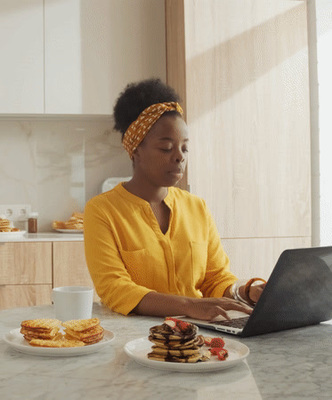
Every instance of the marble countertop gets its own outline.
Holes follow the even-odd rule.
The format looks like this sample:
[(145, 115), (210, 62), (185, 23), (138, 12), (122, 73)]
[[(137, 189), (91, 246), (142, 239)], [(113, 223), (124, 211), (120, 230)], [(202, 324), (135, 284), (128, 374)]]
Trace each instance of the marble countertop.
[[(127, 356), (123, 348), (128, 341), (147, 336), (150, 327), (163, 322), (160, 318), (133, 316), (125, 317), (112, 312), (102, 305), (94, 303), (93, 315), (100, 318), (102, 326), (115, 334), (115, 339), (99, 352), (83, 356), (67, 357), (40, 357), (20, 353), (13, 349), (2, 339), (3, 335), (20, 326), (20, 322), (25, 319), (54, 317), (53, 306), (41, 306), (0, 311), (0, 398), (8, 400), (19, 399), (68, 400), (95, 399), (176, 400), (253, 399), (330, 399), (332, 391), (332, 321), (315, 326), (247, 338), (238, 338), (226, 335), (224, 337), (240, 341), (249, 347), (250, 353), (246, 360), (232, 368), (213, 372), (189, 373), (162, 371), (142, 366)], [(221, 334), (201, 329), (200, 333), (211, 336), (221, 336)]]
[(58, 241), (83, 241), (84, 237), (83, 233), (71, 233), (49, 232), (39, 233), (33, 234), (29, 233), (19, 234), (14, 234), (11, 237), (11, 233), (4, 235), (0, 235), (0, 243), (15, 242), (30, 242), (53, 241), (51, 242)]

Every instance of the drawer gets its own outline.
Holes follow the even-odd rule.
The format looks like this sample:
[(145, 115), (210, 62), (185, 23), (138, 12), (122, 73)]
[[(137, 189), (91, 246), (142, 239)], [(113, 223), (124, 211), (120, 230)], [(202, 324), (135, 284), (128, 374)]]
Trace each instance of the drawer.
[[(48, 285), (0, 285), (0, 310), (5, 309), (20, 307), (24, 307), (47, 304), (52, 304), (52, 284)], [(29, 317), (27, 314), (27, 320)]]
[(0, 245), (0, 269), (1, 273), (0, 278), (0, 285), (17, 284), (52, 284), (52, 242), (33, 242), (35, 243), (18, 242), (12, 243), (8, 242)]

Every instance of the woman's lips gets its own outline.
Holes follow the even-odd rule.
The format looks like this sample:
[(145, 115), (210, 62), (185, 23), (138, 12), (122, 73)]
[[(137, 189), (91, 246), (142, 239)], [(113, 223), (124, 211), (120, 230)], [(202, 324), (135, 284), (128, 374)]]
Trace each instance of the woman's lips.
[(169, 171), (169, 175), (170, 173), (171, 175), (179, 177), (179, 176), (181, 177), (183, 175), (184, 171), (180, 169), (179, 170), (175, 170)]

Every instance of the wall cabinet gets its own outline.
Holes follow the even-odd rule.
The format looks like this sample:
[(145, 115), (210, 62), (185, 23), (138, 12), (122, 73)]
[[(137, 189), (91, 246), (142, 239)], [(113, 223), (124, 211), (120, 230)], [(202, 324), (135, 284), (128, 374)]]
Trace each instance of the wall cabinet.
[(43, 112), (44, 97), (43, 76), (44, 71), (43, 64), (43, 0), (2, 0), (0, 3), (0, 52), (1, 56), (0, 71), (0, 113), (28, 113), (37, 114)]
[[(85, 261), (84, 250), (84, 242), (30, 242), (0, 243), (0, 309), (38, 305), (45, 304), (51, 304), (52, 300), (52, 288), (58, 286), (93, 286)], [(95, 294), (96, 301), (100, 298)]]
[(28, 0), (3, 0), (0, 5), (0, 48), (2, 60), (0, 67), (0, 114), (67, 114), (110, 115), (116, 98), (128, 83), (153, 76), (166, 77), (165, 51), (164, 12), (163, 0), (97, 0)]

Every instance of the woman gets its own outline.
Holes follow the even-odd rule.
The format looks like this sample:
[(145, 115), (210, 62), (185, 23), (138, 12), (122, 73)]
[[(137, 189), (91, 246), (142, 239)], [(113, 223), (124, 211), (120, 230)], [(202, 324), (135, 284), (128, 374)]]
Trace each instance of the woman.
[(227, 310), (243, 311), (249, 314), (264, 288), (264, 283), (256, 286), (257, 278), (241, 286), (229, 269), (229, 260), (221, 245), (218, 232), (204, 201), (198, 197), (173, 186), (182, 178), (187, 162), (189, 139), (188, 129), (183, 118), (178, 96), (174, 90), (156, 78), (128, 85), (118, 99), (114, 108), (115, 128), (121, 132), (123, 144), (132, 160), (134, 177), (128, 182), (119, 184), (114, 189), (93, 198), (86, 205), (84, 219), (85, 248), (87, 264), (97, 292), (103, 303), (115, 311), (126, 315), (132, 312), (144, 315), (160, 316), (181, 315), (204, 320), (211, 320), (220, 316), (228, 318)]

